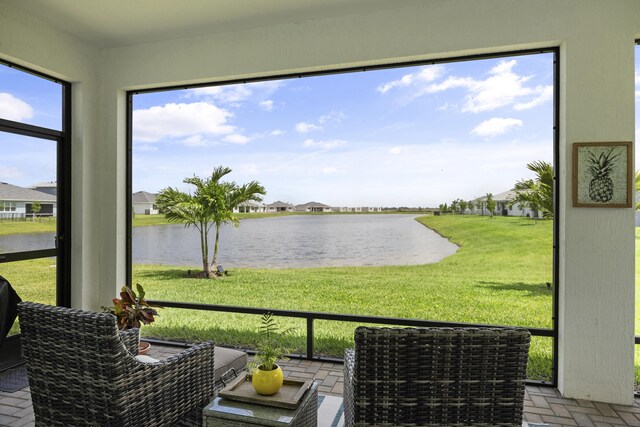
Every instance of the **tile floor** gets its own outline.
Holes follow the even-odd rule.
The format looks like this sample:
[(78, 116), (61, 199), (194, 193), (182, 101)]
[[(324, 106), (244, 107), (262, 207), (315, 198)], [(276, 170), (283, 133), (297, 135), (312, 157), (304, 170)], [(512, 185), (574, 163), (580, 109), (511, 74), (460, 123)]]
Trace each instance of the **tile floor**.
[[(543, 387), (527, 386), (525, 397), (525, 421), (532, 423), (545, 423), (551, 426), (607, 427), (614, 426), (640, 426), (640, 399), (636, 399), (634, 406), (615, 405), (576, 399), (564, 399), (556, 389)], [(292, 359), (281, 364), (286, 376), (298, 378), (315, 378), (320, 381), (319, 392), (326, 395), (342, 396), (343, 380), (342, 364)], [(14, 393), (0, 392), (0, 426), (35, 426), (29, 391), (27, 388)], [(149, 356), (157, 358), (162, 358), (181, 350), (179, 348), (154, 346)]]

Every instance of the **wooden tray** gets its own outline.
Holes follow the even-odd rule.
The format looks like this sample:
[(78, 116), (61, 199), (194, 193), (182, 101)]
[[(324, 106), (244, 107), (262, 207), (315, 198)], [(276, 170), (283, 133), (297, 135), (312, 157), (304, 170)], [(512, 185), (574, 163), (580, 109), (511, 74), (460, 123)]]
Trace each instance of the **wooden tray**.
[(257, 393), (253, 387), (250, 380), (247, 379), (247, 372), (243, 372), (237, 378), (218, 393), (218, 396), (233, 400), (289, 409), (295, 409), (298, 405), (301, 398), (311, 385), (314, 380), (309, 380), (305, 381), (285, 378), (281, 389), (275, 394), (271, 396), (264, 396)]

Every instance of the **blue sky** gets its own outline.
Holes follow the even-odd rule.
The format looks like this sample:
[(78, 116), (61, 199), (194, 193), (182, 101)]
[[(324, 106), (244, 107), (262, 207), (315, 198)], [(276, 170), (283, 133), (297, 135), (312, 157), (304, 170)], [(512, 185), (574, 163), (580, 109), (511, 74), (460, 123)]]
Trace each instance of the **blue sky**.
[(207, 176), (215, 165), (225, 165), (233, 169), (232, 179), (240, 183), (258, 179), (267, 189), (266, 202), (280, 200), (297, 204), (313, 200), (335, 206), (434, 206), (458, 198), (471, 199), (489, 192), (498, 193), (510, 189), (518, 179), (530, 176), (524, 165), (533, 160), (552, 160), (552, 54), (546, 54), (437, 65), (401, 68), (137, 95), (134, 99), (134, 190), (157, 191), (169, 185), (188, 190), (180, 181), (193, 174)]
[[(62, 130), (62, 86), (53, 82), (0, 64), (0, 118), (26, 123), (58, 130)], [(33, 138), (5, 133), (0, 133), (0, 181), (26, 187), (41, 182), (56, 181), (56, 143), (52, 141)]]
[[(182, 179), (194, 175), (207, 176), (215, 166), (224, 165), (234, 169), (229, 178), (241, 183), (258, 179), (267, 189), (266, 203), (280, 200), (297, 204), (313, 200), (336, 206), (433, 206), (459, 198), (469, 199), (510, 189), (518, 179), (532, 177), (524, 165), (533, 160), (552, 161), (552, 54), (543, 54), (415, 67), (399, 68), (135, 95), (134, 100), (134, 189), (155, 192), (170, 185), (189, 191)], [(60, 129), (60, 86), (0, 65), (0, 117)], [(55, 179), (54, 143), (25, 142), (28, 138), (0, 134), (3, 155), (0, 159), (0, 180), (24, 186)], [(636, 71), (636, 102), (640, 97), (640, 77)]]

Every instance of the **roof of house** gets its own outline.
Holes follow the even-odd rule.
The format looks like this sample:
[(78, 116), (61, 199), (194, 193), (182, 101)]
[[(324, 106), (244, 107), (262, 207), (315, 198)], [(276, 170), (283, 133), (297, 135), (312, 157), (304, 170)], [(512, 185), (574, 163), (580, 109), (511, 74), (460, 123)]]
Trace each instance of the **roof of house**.
[(305, 204), (296, 205), (296, 208), (317, 207), (328, 208), (331, 206), (317, 202), (311, 201), (312, 202), (303, 203)]
[(272, 203), (267, 205), (267, 207), (293, 207), (293, 205), (289, 203), (278, 201)]
[(41, 182), (37, 183), (30, 187), (30, 188), (34, 189), (39, 188), (57, 188), (57, 182), (55, 181), (50, 181), (46, 182)]
[(36, 190), (17, 186), (3, 182), (0, 182), (0, 200), (6, 201), (47, 202), (56, 202), (56, 196)]
[(244, 206), (261, 207), (265, 205), (261, 203), (253, 200), (248, 200), (239, 204), (241, 205), (239, 206)]
[[(493, 196), (493, 200), (497, 202), (502, 202), (511, 201), (515, 198), (516, 194), (516, 190), (510, 190), (500, 193), (491, 195)], [(486, 195), (473, 200), (477, 202), (482, 202), (486, 200)]]
[(154, 204), (156, 201), (156, 194), (147, 192), (145, 191), (139, 191), (132, 194), (132, 203), (149, 203)]

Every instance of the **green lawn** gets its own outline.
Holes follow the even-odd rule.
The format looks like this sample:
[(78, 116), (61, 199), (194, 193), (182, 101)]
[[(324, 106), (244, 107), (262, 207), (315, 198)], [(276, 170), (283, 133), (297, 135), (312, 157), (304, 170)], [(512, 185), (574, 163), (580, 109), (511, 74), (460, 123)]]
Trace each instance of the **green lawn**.
[[(418, 220), (462, 246), (457, 253), (436, 264), (412, 266), (293, 269), (235, 269), (227, 264), (230, 275), (218, 280), (205, 280), (186, 277), (186, 267), (135, 265), (133, 273), (134, 281), (143, 284), (150, 299), (285, 309), (426, 319), (446, 321), (515, 325), (551, 328), (551, 293), (545, 283), (551, 281), (552, 223), (548, 221), (532, 221), (520, 218), (461, 216), (425, 216)], [(143, 335), (182, 340), (211, 339), (222, 344), (253, 347), (256, 341), (257, 316), (172, 309), (162, 309), (157, 322), (143, 330)], [(36, 260), (26, 269), (26, 262), (5, 264), (0, 274), (6, 275), (15, 284), (23, 298), (46, 302), (54, 299), (54, 271), (47, 260)], [(351, 346), (354, 324), (316, 320), (315, 327), (316, 354), (340, 356), (345, 348)], [(549, 379), (551, 364), (551, 339), (535, 338), (532, 346), (529, 377), (533, 379)], [(297, 328), (288, 344), (298, 352), (305, 352), (306, 329), (304, 320), (280, 319), (280, 323)], [(198, 267), (195, 259), (191, 270)]]
[[(185, 277), (186, 268), (136, 265), (133, 272), (134, 282), (142, 283), (151, 299), (298, 310), (440, 320), (447, 321), (551, 327), (551, 293), (545, 285), (551, 278), (551, 250), (552, 223), (547, 221), (534, 222), (519, 218), (457, 216), (423, 217), (419, 220), (462, 246), (458, 253), (436, 264), (413, 266), (258, 270), (229, 268), (230, 276), (217, 280), (204, 280)], [(175, 309), (164, 309), (155, 325), (145, 328), (144, 334), (184, 340), (212, 339), (225, 344), (252, 347), (256, 339), (257, 316), (193, 312)], [(351, 345), (354, 325), (337, 322), (319, 321), (315, 325), (316, 353), (340, 356), (344, 348)], [(539, 338), (534, 340), (530, 378), (549, 378), (550, 368), (551, 340)], [(297, 327), (298, 335), (289, 344), (300, 352), (305, 352), (305, 323), (299, 320), (281, 319), (284, 323)]]

